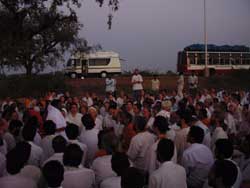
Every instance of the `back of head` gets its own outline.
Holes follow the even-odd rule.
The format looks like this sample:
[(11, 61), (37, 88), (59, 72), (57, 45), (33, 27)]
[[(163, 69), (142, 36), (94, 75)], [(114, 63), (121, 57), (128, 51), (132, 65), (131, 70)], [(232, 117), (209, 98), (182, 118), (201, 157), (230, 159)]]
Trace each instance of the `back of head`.
[(205, 108), (201, 108), (203, 109), (200, 109), (198, 116), (198, 119), (201, 120), (206, 119), (208, 117), (207, 114), (207, 110)]
[(10, 120), (9, 127), (8, 128), (11, 133), (15, 136), (19, 136), (20, 131), (22, 126), (23, 126), (23, 123), (19, 120), (12, 120), (11, 122)]
[(90, 130), (94, 128), (95, 124), (94, 120), (93, 119), (89, 114), (85, 114), (81, 119), (82, 123), (87, 130)]
[(139, 132), (144, 131), (146, 126), (147, 122), (145, 118), (141, 116), (136, 116), (134, 121), (134, 125), (135, 125), (137, 131)]
[(56, 136), (52, 141), (52, 146), (54, 150), (55, 153), (63, 153), (65, 151), (67, 143), (66, 139), (62, 136), (60, 135)]
[(161, 139), (158, 144), (157, 151), (157, 157), (158, 161), (162, 162), (162, 163), (166, 161), (170, 161), (172, 158), (174, 154), (174, 144), (172, 140), (167, 139), (163, 138), (165, 139)]
[(114, 132), (115, 131), (109, 130), (103, 130), (98, 133), (98, 145), (99, 149), (103, 149), (109, 154), (111, 154), (117, 150), (119, 143), (119, 141), (117, 137)]
[(224, 187), (229, 188), (233, 186), (236, 181), (238, 175), (238, 171), (236, 166), (232, 161), (226, 160), (216, 160), (212, 168), (211, 169), (208, 182), (209, 185), (215, 187)]
[(122, 176), (122, 175), (126, 169), (128, 169), (130, 165), (128, 158), (128, 157), (125, 153), (117, 152), (115, 154), (114, 152), (111, 159), (111, 163), (112, 169), (118, 176)]
[(68, 138), (68, 139), (73, 140), (77, 139), (77, 138), (79, 135), (79, 130), (78, 126), (72, 123), (71, 123), (67, 124), (67, 125), (65, 129), (65, 132)]
[(155, 117), (155, 118), (153, 126), (158, 129), (161, 134), (165, 134), (167, 131), (168, 130), (169, 130), (168, 126), (168, 122), (167, 119), (162, 116), (159, 116)]
[(215, 152), (216, 158), (221, 160), (224, 159), (228, 159), (232, 157), (233, 153), (233, 146), (232, 142), (228, 139), (218, 139), (215, 144), (216, 145)]
[(203, 141), (204, 137), (204, 133), (203, 129), (197, 126), (193, 126), (190, 128), (190, 132), (189, 130), (188, 136), (189, 142), (194, 143), (200, 143), (200, 145)]
[(25, 124), (25, 126), (32, 126), (36, 128), (39, 128), (39, 122), (36, 116), (31, 116), (31, 118), (30, 116)]
[(44, 130), (46, 135), (51, 135), (55, 134), (56, 130), (56, 124), (51, 120), (46, 120), (43, 125), (44, 126)]
[(8, 173), (13, 175), (19, 173), (20, 171), (24, 166), (27, 162), (29, 158), (31, 150), (31, 145), (25, 142), (19, 142), (16, 146), (15, 148), (8, 152), (8, 153), (6, 156), (7, 160), (6, 167)]
[(121, 177), (121, 188), (143, 188), (145, 184), (145, 178), (143, 174), (142, 175), (141, 171), (133, 167), (131, 167), (127, 169)]
[(25, 141), (33, 141), (36, 134), (37, 128), (35, 126), (31, 125), (26, 125), (23, 127), (22, 134)]
[(82, 162), (83, 152), (80, 147), (79, 145), (75, 144), (71, 144), (67, 146), (64, 153), (63, 158), (63, 164), (66, 166), (74, 167), (78, 167), (81, 163)]
[(44, 166), (42, 170), (43, 175), (48, 185), (48, 187), (60, 187), (64, 177), (64, 168), (60, 162), (53, 160), (48, 162), (44, 165)]

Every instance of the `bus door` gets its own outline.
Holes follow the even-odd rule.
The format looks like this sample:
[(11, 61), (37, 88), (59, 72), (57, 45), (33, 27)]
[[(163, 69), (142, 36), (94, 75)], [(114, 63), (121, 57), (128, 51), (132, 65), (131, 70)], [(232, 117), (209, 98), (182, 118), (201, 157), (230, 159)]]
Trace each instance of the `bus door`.
[(87, 60), (82, 60), (82, 64), (81, 62), (82, 66), (82, 74), (83, 76), (87, 76), (87, 66), (88, 68), (87, 64)]

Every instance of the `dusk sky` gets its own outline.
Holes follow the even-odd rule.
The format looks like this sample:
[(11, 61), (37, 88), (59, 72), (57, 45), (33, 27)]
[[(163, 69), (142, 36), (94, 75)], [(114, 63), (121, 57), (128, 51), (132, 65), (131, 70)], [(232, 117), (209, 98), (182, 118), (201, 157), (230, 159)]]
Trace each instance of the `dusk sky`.
[[(203, 30), (203, 0), (124, 0), (120, 1), (120, 8), (114, 15), (112, 29), (108, 31), (107, 20), (109, 10), (106, 5), (102, 8), (93, 0), (85, 0), (78, 12), (81, 21), (84, 25), (80, 35), (88, 40), (90, 44), (101, 44), (104, 50), (112, 50), (118, 52), (122, 58), (127, 60), (122, 65), (124, 70), (130, 70), (136, 67), (142, 69), (155, 70), (163, 72), (170, 70), (176, 71), (177, 52), (186, 46), (195, 43), (203, 43), (204, 39)], [(233, 45), (246, 45), (250, 46), (250, 0), (207, 0), (207, 11), (208, 43), (222, 45), (226, 44)]]

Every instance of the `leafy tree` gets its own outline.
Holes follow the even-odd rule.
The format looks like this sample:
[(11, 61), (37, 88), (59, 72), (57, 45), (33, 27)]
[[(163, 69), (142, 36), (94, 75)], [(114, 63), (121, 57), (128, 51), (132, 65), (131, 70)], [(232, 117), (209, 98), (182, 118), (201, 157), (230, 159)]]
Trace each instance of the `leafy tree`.
[[(78, 33), (82, 26), (78, 20), (75, 10), (81, 6), (81, 0), (0, 0), (0, 68), (6, 67), (11, 68), (25, 68), (27, 75), (41, 71), (47, 66), (55, 66), (58, 61), (63, 59), (64, 53), (69, 50), (72, 51), (78, 49), (84, 50), (89, 49), (86, 40), (78, 37)], [(109, 0), (109, 5), (112, 11), (116, 11), (118, 8), (118, 0)], [(109, 29), (111, 28), (112, 18), (112, 14), (108, 18)], [(105, 0), (96, 0), (101, 7)]]

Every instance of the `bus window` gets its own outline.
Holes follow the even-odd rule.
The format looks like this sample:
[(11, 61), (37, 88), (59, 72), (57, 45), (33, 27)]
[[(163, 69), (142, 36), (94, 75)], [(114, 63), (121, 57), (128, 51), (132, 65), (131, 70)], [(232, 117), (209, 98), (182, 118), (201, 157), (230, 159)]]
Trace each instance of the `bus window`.
[(109, 64), (110, 60), (111, 59), (90, 59), (89, 62), (89, 66), (105, 66)]

